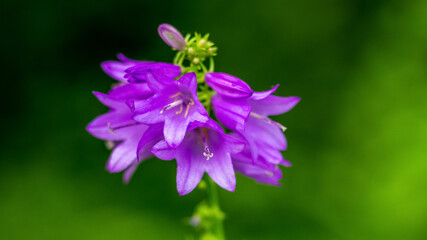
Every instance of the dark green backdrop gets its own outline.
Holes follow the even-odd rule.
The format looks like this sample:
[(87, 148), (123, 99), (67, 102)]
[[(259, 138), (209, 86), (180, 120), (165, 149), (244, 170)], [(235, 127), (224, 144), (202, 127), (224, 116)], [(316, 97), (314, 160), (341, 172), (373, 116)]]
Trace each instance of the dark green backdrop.
[(299, 96), (303, 99), (291, 112), (275, 119), (289, 128), (286, 132), (290, 147), (284, 154), (294, 165), (284, 170), (283, 187), (264, 186), (238, 175), (236, 193), (220, 191), (221, 204), (227, 215), (225, 226), (228, 239), (427, 239), (427, 123), (427, 1), (343, 1), (337, 0), (265, 1), (92, 1), (54, 1), (42, 0), (23, 2), (2, 1), (0, 6), (2, 98), (0, 184), (0, 239), (155, 239), (185, 239), (192, 231), (184, 222), (204, 194), (197, 191), (179, 198), (175, 185), (176, 163), (152, 159), (141, 166), (128, 186), (122, 185), (121, 174), (108, 174), (104, 167), (109, 154), (102, 142), (90, 136), (84, 129), (87, 123), (106, 110), (90, 92), (94, 90), (106, 92), (114, 81), (101, 71), (99, 62), (113, 58), (120, 51), (133, 58), (171, 62), (173, 54), (157, 35), (156, 27), (163, 22), (171, 23), (184, 33), (196, 31), (211, 34), (211, 39), (220, 47), (215, 69), (243, 78), (258, 92), (280, 82), (279, 95)]

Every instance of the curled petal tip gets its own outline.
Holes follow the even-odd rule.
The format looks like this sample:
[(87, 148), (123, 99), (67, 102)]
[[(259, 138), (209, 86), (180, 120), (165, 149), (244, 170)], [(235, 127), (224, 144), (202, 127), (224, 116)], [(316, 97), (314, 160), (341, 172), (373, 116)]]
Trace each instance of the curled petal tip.
[(183, 36), (182, 35), (177, 29), (172, 26), (168, 24), (161, 24), (158, 29), (158, 33), (165, 43), (174, 48), (178, 50), (182, 51), (186, 48), (186, 43)]

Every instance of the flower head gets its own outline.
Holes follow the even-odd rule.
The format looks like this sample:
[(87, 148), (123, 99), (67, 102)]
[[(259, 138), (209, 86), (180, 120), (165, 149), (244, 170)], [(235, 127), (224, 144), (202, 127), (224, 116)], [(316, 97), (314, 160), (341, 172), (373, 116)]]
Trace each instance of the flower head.
[[(225, 189), (233, 192), (236, 184), (235, 171), (263, 183), (278, 185), (282, 175), (279, 165), (290, 166), (290, 163), (283, 158), (282, 151), (287, 149), (287, 143), (283, 132), (286, 128), (281, 124), (272, 120), (270, 116), (286, 113), (299, 102), (299, 97), (280, 97), (272, 95), (279, 85), (265, 92), (256, 92), (243, 80), (226, 73), (214, 73), (214, 57), (217, 53), (217, 48), (209, 38), (209, 34), (202, 35), (197, 33), (183, 37), (179, 31), (170, 25), (163, 24), (158, 27), (158, 33), (167, 44), (178, 51), (173, 63), (151, 62), (128, 59), (122, 54), (118, 54), (119, 61), (106, 61), (101, 64), (104, 71), (119, 82), (108, 94), (95, 93), (99, 100), (110, 108), (109, 112), (100, 116), (88, 125), (87, 130), (96, 137), (108, 141), (110, 147), (114, 149), (108, 162), (107, 169), (111, 172), (126, 170), (124, 178), (127, 182), (140, 162), (154, 155), (163, 160), (176, 159), (178, 167), (176, 180), (179, 194), (183, 195), (192, 191), (200, 181), (205, 172), (212, 180)], [(231, 134), (225, 134), (223, 128), (212, 119), (218, 120), (225, 128), (230, 130)]]

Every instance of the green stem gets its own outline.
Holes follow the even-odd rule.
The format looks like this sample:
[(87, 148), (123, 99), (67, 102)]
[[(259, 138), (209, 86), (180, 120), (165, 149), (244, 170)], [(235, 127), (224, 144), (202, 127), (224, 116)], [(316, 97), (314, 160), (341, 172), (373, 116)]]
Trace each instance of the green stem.
[(217, 186), (215, 182), (209, 177), (208, 176), (207, 192), (208, 196), (209, 204), (212, 210), (218, 214), (214, 214), (213, 219), (213, 225), (212, 229), (213, 231), (213, 235), (217, 237), (218, 240), (225, 240), (223, 228), (223, 219), (222, 212), (220, 209), (218, 197)]

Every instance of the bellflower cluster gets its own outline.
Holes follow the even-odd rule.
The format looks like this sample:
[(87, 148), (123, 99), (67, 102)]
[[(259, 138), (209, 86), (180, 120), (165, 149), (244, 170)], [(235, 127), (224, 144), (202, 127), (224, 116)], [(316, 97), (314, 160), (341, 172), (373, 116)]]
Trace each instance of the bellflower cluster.
[[(183, 37), (179, 31), (167, 24), (162, 24), (158, 30), (160, 37), (171, 47), (178, 52), (172, 64), (168, 63), (132, 60), (119, 53), (117, 61), (105, 61), (101, 66), (106, 73), (118, 82), (107, 94), (93, 92), (100, 102), (110, 108), (110, 111), (96, 118), (86, 128), (93, 136), (107, 141), (107, 146), (113, 149), (107, 164), (107, 170), (111, 172), (125, 171), (124, 181), (128, 182), (139, 163), (153, 156), (163, 160), (177, 160), (177, 188), (180, 195), (188, 194), (197, 186), (206, 172), (213, 181), (226, 190), (234, 191), (236, 183), (235, 171), (254, 179), (259, 182), (278, 186), (282, 175), (279, 165), (290, 166), (289, 162), (284, 159), (281, 152), (288, 147), (283, 131), (287, 128), (272, 120), (269, 116), (279, 115), (291, 110), (299, 101), (299, 97), (281, 97), (273, 95), (279, 85), (265, 92), (257, 92), (241, 79), (225, 73), (214, 72), (214, 58), (218, 49), (209, 39), (209, 35), (194, 34)], [(207, 68), (204, 62), (210, 62)]]

